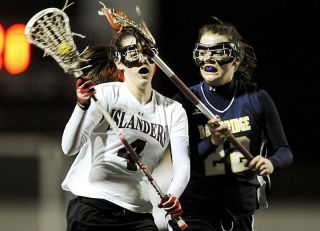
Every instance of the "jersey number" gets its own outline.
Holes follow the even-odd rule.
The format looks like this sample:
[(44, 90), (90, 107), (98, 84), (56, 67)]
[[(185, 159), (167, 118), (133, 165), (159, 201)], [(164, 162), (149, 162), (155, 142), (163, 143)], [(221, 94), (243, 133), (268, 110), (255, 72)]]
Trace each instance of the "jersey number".
[[(128, 160), (127, 165), (127, 169), (132, 171), (136, 171), (137, 170), (137, 166), (129, 153), (125, 147), (119, 150), (117, 155), (120, 157), (124, 158)], [(130, 144), (135, 151), (138, 155), (142, 152), (145, 146), (146, 142), (146, 141), (138, 139), (136, 140)]]
[[(231, 146), (229, 147), (224, 147), (224, 145), (219, 146), (216, 151), (206, 158), (205, 163), (204, 161), (205, 169), (205, 173), (207, 176), (214, 175), (222, 175), (226, 173), (224, 159), (226, 155), (225, 149), (232, 150), (233, 150), (229, 155), (231, 167), (231, 172), (236, 173), (242, 172), (247, 170), (249, 169), (245, 165), (247, 161), (241, 153), (237, 150), (235, 148), (231, 143), (227, 143)], [(250, 140), (245, 136), (241, 137), (237, 137), (237, 139), (245, 148), (249, 149), (250, 145)]]

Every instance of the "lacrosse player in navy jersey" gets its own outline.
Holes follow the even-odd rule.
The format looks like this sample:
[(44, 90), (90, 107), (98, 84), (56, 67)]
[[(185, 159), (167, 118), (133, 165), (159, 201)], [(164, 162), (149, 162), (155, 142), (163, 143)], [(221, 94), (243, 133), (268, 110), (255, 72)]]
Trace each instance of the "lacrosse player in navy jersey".
[[(67, 155), (77, 155), (75, 160), (62, 184), (63, 189), (72, 192), (76, 197), (69, 202), (67, 214), (67, 230), (88, 230), (149, 231), (158, 230), (151, 213), (152, 209), (148, 191), (149, 183), (147, 179), (128, 153), (118, 136), (111, 128), (96, 105), (91, 99), (93, 93), (116, 123), (120, 131), (135, 150), (142, 162), (150, 172), (157, 166), (165, 151), (170, 146), (174, 173), (167, 192), (168, 200), (164, 201), (160, 200), (158, 206), (165, 209), (174, 219), (183, 213), (178, 199), (187, 185), (190, 175), (189, 144), (187, 116), (181, 104), (163, 96), (153, 89), (151, 83), (155, 66), (143, 53), (143, 44), (137, 41), (135, 37), (126, 32), (121, 32), (114, 42), (114, 48), (106, 47), (103, 53), (103, 46), (86, 56), (90, 65), (88, 75), (95, 76), (102, 72), (112, 75), (120, 71), (124, 76), (124, 82), (111, 82), (99, 84), (93, 88), (92, 79), (88, 76), (77, 80), (76, 85), (77, 104), (65, 128), (62, 139), (62, 150)], [(107, 69), (101, 67), (109, 65)], [(104, 55), (108, 62), (103, 60)]]
[[(184, 218), (189, 227), (189, 231), (215, 231), (219, 230), (252, 231), (254, 222), (254, 214), (259, 205), (258, 203), (257, 190), (260, 186), (258, 177), (267, 176), (280, 169), (284, 169), (292, 163), (293, 157), (286, 138), (277, 110), (273, 101), (266, 91), (258, 88), (255, 84), (251, 83), (251, 77), (256, 66), (256, 58), (253, 48), (242, 40), (241, 36), (232, 24), (222, 22), (215, 17), (215, 22), (202, 26), (199, 32), (198, 39), (193, 52), (193, 57), (203, 79), (201, 83), (190, 88), (205, 106), (217, 117), (209, 120), (192, 104), (179, 93), (174, 97), (184, 105), (188, 115), (189, 123), (191, 170), (191, 176), (189, 184), (180, 199), (184, 212)], [(244, 157), (227, 139), (231, 131), (238, 141), (255, 156), (249, 163)], [(265, 138), (268, 142), (268, 156), (259, 155), (261, 145)], [(220, 123), (218, 127), (213, 125)]]

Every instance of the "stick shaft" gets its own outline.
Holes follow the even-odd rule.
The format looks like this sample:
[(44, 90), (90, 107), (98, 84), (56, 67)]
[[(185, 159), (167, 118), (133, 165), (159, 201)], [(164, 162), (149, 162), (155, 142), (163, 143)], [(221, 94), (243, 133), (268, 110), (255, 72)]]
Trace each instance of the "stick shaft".
[[(94, 94), (92, 97), (95, 102), (97, 107), (103, 115), (105, 119), (109, 122), (110, 125), (121, 141), (122, 142), (129, 153), (131, 157), (143, 172), (152, 186), (160, 197), (161, 199), (165, 200), (166, 196), (162, 191), (154, 179), (149, 171), (146, 167), (141, 161), (138, 155), (130, 144), (129, 144), (124, 135), (120, 132), (118, 127), (116, 123), (109, 114), (109, 113), (105, 111), (105, 110), (101, 104), (98, 100)], [(188, 226), (180, 216), (179, 217), (175, 219), (177, 223), (181, 230), (185, 230)]]
[(151, 174), (146, 167), (141, 161), (138, 154), (137, 154), (133, 148), (128, 142), (125, 137), (120, 131), (116, 123), (109, 114), (104, 108), (96, 97), (94, 94), (92, 97), (95, 102), (97, 107), (103, 115), (106, 120), (108, 121), (113, 130), (119, 138), (127, 150), (131, 157), (143, 172), (148, 179), (151, 184), (162, 199), (166, 196), (165, 195), (155, 181)]

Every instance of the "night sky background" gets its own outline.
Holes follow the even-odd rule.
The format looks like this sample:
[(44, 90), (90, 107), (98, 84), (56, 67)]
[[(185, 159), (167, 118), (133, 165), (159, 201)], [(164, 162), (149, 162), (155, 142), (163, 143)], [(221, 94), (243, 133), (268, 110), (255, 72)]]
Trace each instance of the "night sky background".
[[(319, 61), (320, 47), (319, 43), (320, 1), (310, 0), (293, 2), (288, 0), (250, 1), (210, 1), (206, 0), (190, 1), (141, 0), (141, 7), (147, 23), (157, 42), (159, 50), (159, 55), (186, 85), (190, 86), (200, 81), (198, 70), (192, 58), (192, 52), (199, 28), (202, 24), (211, 22), (210, 16), (216, 16), (221, 20), (233, 23), (246, 41), (254, 47), (258, 60), (258, 67), (252, 79), (270, 94), (276, 105), (289, 143), (294, 155), (294, 164), (286, 171), (273, 174), (273, 198), (288, 198), (299, 200), (318, 201), (320, 190), (320, 169), (318, 163), (320, 159), (318, 131), (320, 126), (318, 122), (320, 101), (319, 87), (320, 81), (320, 68)], [(24, 73), (13, 76), (9, 75), (4, 68), (0, 69), (0, 131), (1, 135), (12, 134), (49, 134), (60, 138), (75, 104), (74, 79), (68, 77), (52, 58), (42, 58), (43, 52), (38, 48), (31, 46), (32, 56), (30, 66)], [(69, 17), (72, 31), (86, 35), (86, 39), (74, 38), (80, 51), (88, 45), (107, 43), (113, 33), (105, 18), (98, 16), (96, 12), (100, 7), (98, 1), (80, 0), (66, 10)], [(64, 0), (35, 0), (31, 1), (1, 0), (0, 11), (0, 24), (5, 28), (15, 23), (26, 23), (36, 13), (45, 8), (52, 7), (63, 8)], [(170, 97), (179, 90), (158, 68), (154, 81), (154, 88), (163, 94)], [(111, 0), (104, 2), (111, 7), (119, 7), (136, 20), (134, 7), (138, 1), (125, 0), (119, 1)], [(21, 172), (24, 166), (23, 158), (16, 162), (7, 159), (0, 162), (0, 169), (20, 163)], [(1, 189), (1, 187), (8, 187), (9, 182), (4, 177), (0, 177), (0, 198), (6, 197), (3, 192), (12, 193)], [(30, 186), (31, 194), (37, 191), (31, 185), (38, 183), (34, 181)], [(8, 175), (12, 172), (7, 167)], [(21, 196), (18, 192), (17, 197)]]

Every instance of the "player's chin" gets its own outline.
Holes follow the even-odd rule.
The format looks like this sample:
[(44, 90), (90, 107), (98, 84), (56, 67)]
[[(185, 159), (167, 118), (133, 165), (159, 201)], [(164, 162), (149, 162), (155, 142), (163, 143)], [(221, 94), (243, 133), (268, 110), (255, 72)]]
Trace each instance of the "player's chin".
[(217, 73), (212, 73), (202, 72), (202, 75), (204, 79), (208, 82), (213, 82), (221, 78), (221, 74)]

